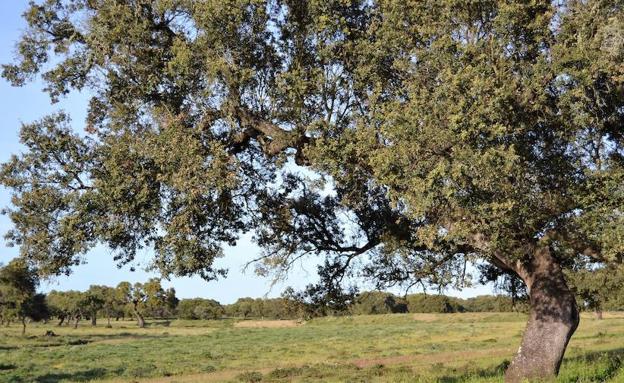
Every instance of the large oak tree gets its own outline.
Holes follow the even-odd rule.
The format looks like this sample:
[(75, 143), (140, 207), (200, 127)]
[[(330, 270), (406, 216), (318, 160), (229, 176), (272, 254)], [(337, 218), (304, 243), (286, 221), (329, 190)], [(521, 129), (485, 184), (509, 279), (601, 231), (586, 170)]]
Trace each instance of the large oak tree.
[[(53, 102), (74, 90), (92, 94), (84, 133), (73, 132), (67, 115), (60, 113), (22, 127), (21, 139), (27, 150), (3, 165), (1, 181), (15, 192), (10, 215), (16, 227), (7, 236), (44, 275), (67, 272), (98, 242), (112, 247), (119, 263), (131, 262), (140, 248), (154, 248), (153, 267), (166, 275), (199, 274), (211, 280), (225, 273), (213, 265), (226, 243), (232, 245), (247, 230), (265, 250), (258, 271), (283, 273), (298, 259), (311, 253), (327, 257), (322, 270), (335, 284), (354, 269), (382, 284), (450, 284), (464, 280), (464, 262), (481, 260), (491, 265), (490, 275), (502, 274), (523, 280), (531, 301), (531, 313), (522, 344), (506, 375), (508, 381), (556, 375), (568, 341), (578, 325), (578, 310), (562, 271), (584, 256), (606, 263), (620, 260), (623, 250), (624, 5), (621, 0), (434, 1), (362, 0), (48, 0), (32, 4), (24, 14), (29, 26), (17, 46), (16, 63), (4, 66), (3, 76), (17, 86), (41, 74)], [(311, 172), (296, 172), (298, 164)]]

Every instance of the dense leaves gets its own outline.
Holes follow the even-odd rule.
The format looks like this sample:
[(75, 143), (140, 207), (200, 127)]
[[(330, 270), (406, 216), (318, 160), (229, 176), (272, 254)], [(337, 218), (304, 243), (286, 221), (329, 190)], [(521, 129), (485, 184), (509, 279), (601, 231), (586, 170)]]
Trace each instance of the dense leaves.
[(21, 259), (14, 259), (6, 265), (0, 268), (0, 323), (4, 323), (8, 324), (13, 320), (19, 320), (23, 326), (23, 334), (26, 329), (26, 320), (31, 319), (36, 321), (48, 319), (50, 313), (45, 301), (45, 296), (42, 294), (37, 294), (37, 288), (39, 284), (39, 279), (35, 271), (31, 268)]
[[(224, 243), (234, 244), (241, 232), (256, 230), (258, 243), (267, 250), (261, 272), (286, 271), (300, 255), (323, 253), (340, 274), (371, 259), (363, 274), (385, 283), (462, 283), (468, 279), (462, 264), (477, 255), (509, 268), (515, 258), (531, 257), (531, 247), (548, 244), (569, 258), (583, 252), (605, 261), (621, 258), (623, 76), (621, 4), (613, 1), (539, 1), (520, 4), (492, 1), (471, 3), (453, 2), (263, 1), (46, 1), (30, 6), (25, 16), (29, 26), (18, 46), (15, 64), (4, 65), (4, 77), (17, 86), (41, 73), (53, 102), (73, 90), (92, 90), (85, 136), (70, 131), (67, 115), (59, 114), (22, 127), (22, 139), (28, 151), (3, 165), (1, 181), (15, 191), (11, 216), (16, 228), (7, 237), (46, 274), (68, 272), (92, 246), (101, 241), (116, 250), (119, 263), (130, 262), (145, 245), (156, 250), (152, 265), (164, 274), (199, 274), (210, 280), (226, 272), (212, 266)], [(311, 167), (324, 178), (293, 173), (295, 163)]]
[[(53, 103), (71, 91), (88, 90), (92, 96), (83, 134), (69, 129), (68, 118), (61, 113), (22, 127), (26, 152), (9, 160), (1, 169), (0, 182), (15, 191), (9, 213), (15, 225), (8, 238), (43, 275), (67, 272), (98, 242), (112, 247), (120, 264), (132, 262), (140, 249), (153, 248), (150, 266), (166, 276), (199, 274), (209, 281), (225, 274), (214, 261), (247, 230), (264, 250), (257, 271), (280, 278), (301, 256), (323, 255), (321, 271), (330, 288), (356, 275), (372, 279), (379, 287), (414, 284), (463, 287), (472, 281), (465, 264), (477, 261), (492, 265), (485, 278), (504, 277), (502, 284), (517, 290), (521, 279), (532, 297), (532, 320), (563, 324), (567, 330), (562, 341), (552, 339), (552, 352), (541, 346), (540, 325), (526, 332), (520, 355), (510, 381), (556, 374), (568, 339), (577, 327), (578, 314), (562, 270), (574, 268), (586, 256), (599, 263), (621, 262), (624, 252), (624, 59), (623, 4), (618, 0), (521, 1), (275, 0), (196, 1), (192, 0), (47, 0), (32, 4), (25, 14), (29, 26), (18, 43), (16, 60), (3, 67), (3, 76), (17, 86), (40, 74)], [(549, 366), (524, 368), (524, 361), (542, 360)], [(143, 302), (131, 288), (132, 302)]]

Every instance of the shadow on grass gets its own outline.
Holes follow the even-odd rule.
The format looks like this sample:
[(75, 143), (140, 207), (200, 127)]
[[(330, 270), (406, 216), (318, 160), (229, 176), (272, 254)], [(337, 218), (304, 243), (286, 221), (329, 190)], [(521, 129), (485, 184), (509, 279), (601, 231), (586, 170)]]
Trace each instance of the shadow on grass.
[(594, 362), (605, 357), (616, 359), (624, 360), (624, 348), (610, 349), (612, 350), (600, 351), (588, 352), (581, 355), (576, 356), (572, 358), (565, 358), (563, 362), (587, 362), (589, 363)]
[(0, 345), (0, 351), (4, 351), (13, 350), (19, 348), (16, 346), (8, 346)]
[(128, 332), (118, 332), (120, 333), (106, 334), (85, 334), (81, 336), (92, 339), (97, 342), (97, 339), (118, 339), (122, 338), (145, 339), (153, 339), (166, 338), (172, 335), (156, 334), (144, 334)]
[[(613, 350), (588, 352), (571, 358), (565, 358), (562, 367), (562, 372), (566, 367), (566, 365), (574, 364), (591, 365), (601, 361), (607, 361), (605, 368), (596, 375), (591, 377), (593, 381), (604, 381), (613, 377), (624, 367), (624, 348), (611, 349)], [(437, 382), (442, 383), (457, 383), (464, 382), (470, 379), (479, 378), (491, 378), (504, 375), (510, 361), (505, 361), (497, 366), (488, 368), (465, 371), (458, 369), (450, 370), (454, 375), (447, 375), (439, 377)]]
[(489, 368), (465, 370), (463, 371), (459, 369), (454, 369), (454, 375), (450, 375), (442, 376), (438, 378), (437, 382), (442, 383), (457, 383), (464, 382), (469, 379), (480, 378), (491, 378), (503, 375), (505, 371), (508, 367), (510, 363), (508, 360), (504, 360), (503, 362), (498, 365)]
[(55, 383), (63, 381), (78, 382), (85, 382), (104, 377), (107, 371), (99, 367), (94, 369), (84, 370), (71, 373), (50, 373), (37, 377), (33, 382), (42, 383)]

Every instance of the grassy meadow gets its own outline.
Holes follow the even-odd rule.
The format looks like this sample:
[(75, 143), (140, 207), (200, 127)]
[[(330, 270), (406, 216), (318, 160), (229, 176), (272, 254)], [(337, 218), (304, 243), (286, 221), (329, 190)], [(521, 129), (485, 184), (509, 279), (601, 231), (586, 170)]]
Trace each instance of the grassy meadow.
[[(57, 327), (55, 322), (29, 325), (26, 336), (20, 336), (21, 325), (0, 328), (0, 382), (32, 382), (43, 383), (66, 382), (311, 382), (501, 382), (504, 369), (518, 347), (526, 318), (522, 313), (465, 313), (461, 314), (403, 314), (321, 318), (302, 323), (295, 321), (244, 321), (230, 320), (208, 321), (151, 321), (146, 329), (139, 329), (130, 321), (113, 322), (113, 328), (106, 328), (103, 320), (95, 328), (85, 321), (76, 330), (71, 327)], [(583, 315), (580, 327), (571, 341), (558, 382), (624, 382), (624, 313), (606, 313), (603, 321), (595, 320), (591, 314)], [(57, 336), (43, 336), (47, 330), (52, 330)]]

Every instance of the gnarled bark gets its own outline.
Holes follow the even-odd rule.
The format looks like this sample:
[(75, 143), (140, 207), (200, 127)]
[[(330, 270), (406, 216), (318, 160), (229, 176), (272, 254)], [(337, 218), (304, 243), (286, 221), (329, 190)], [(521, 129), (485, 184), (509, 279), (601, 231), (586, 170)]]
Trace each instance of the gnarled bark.
[(530, 262), (517, 268), (517, 273), (526, 283), (529, 293), (531, 310), (530, 315), (519, 350), (506, 372), (505, 379), (506, 383), (514, 383), (521, 382), (527, 379), (551, 379), (557, 375), (568, 343), (579, 323), (579, 315), (574, 295), (567, 286), (563, 273), (559, 264), (552, 256), (548, 248), (539, 248), (535, 252)]

